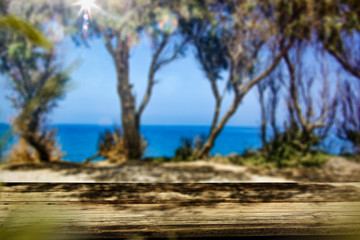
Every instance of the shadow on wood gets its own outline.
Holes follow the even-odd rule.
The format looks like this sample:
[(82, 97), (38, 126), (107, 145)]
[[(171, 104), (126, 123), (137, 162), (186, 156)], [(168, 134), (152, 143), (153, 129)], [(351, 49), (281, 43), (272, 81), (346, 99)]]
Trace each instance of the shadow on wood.
[[(6, 220), (6, 215), (14, 211), (14, 209), (21, 208), (23, 213), (34, 213), (38, 208), (51, 213), (44, 216), (46, 221), (55, 221), (61, 218), (62, 231), (78, 238), (131, 238), (135, 236), (140, 236), (148, 238), (167, 238), (172, 235), (178, 238), (241, 237), (261, 237), (266, 240), (270, 236), (285, 236), (297, 239), (301, 236), (315, 236), (319, 239), (344, 239), (344, 237), (355, 239), (360, 235), (360, 183), (333, 183), (329, 184), (309, 183), (174, 183), (170, 184), (120, 183), (4, 183), (2, 189), (0, 209), (2, 222)], [(21, 221), (16, 226), (21, 228)]]

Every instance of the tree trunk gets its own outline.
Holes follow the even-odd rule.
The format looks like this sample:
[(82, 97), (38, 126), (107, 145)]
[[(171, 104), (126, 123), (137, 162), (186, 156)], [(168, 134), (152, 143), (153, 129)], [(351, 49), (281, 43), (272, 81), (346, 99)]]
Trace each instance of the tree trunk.
[(124, 101), (126, 93), (122, 92), (121, 96), (122, 116), (122, 126), (124, 133), (124, 138), (127, 149), (127, 160), (136, 160), (140, 158), (142, 154), (141, 143), (141, 139), (139, 131), (139, 124), (140, 126), (139, 119), (135, 113), (135, 101), (130, 100), (128, 101)]
[(227, 122), (230, 118), (236, 111), (242, 99), (243, 98), (239, 96), (235, 96), (232, 106), (230, 108), (222, 118), (220, 122), (211, 130), (206, 142), (203, 147), (199, 152), (199, 153), (196, 157), (199, 159), (206, 158), (208, 157), (212, 148), (214, 147), (216, 139), (223, 129)]
[(260, 108), (261, 112), (261, 137), (263, 149), (266, 154), (268, 154), (267, 141), (267, 131), (266, 131), (268, 119), (265, 103), (264, 97), (265, 93), (266, 87), (265, 85), (261, 85), (261, 83), (260, 82), (257, 86), (258, 91), (259, 95)]
[(51, 156), (51, 154), (47, 148), (47, 147), (42, 144), (39, 138), (35, 134), (37, 133), (28, 133), (23, 136), (22, 136), (28, 144), (34, 148), (37, 153), (38, 156), (40, 161), (43, 162), (50, 162)]
[(277, 112), (276, 112), (278, 105), (278, 96), (279, 94), (280, 86), (276, 85), (275, 80), (272, 80), (272, 83), (270, 84), (271, 100), (271, 107), (269, 112), (270, 124), (271, 128), (272, 126), (273, 134), (273, 139), (278, 139), (279, 135), (279, 133), (277, 125)]
[(127, 45), (126, 41), (119, 39), (115, 59), (117, 71), (117, 89), (120, 100), (121, 108), (122, 127), (124, 134), (124, 138), (127, 149), (127, 160), (135, 160), (141, 158), (142, 153), (141, 144), (141, 139), (139, 131), (140, 122), (140, 118), (136, 112), (136, 102), (135, 98), (132, 93), (132, 86), (129, 82), (129, 48)]
[[(18, 123), (21, 131), (20, 135), (22, 139), (24, 139), (26, 143), (33, 147), (37, 154), (41, 162), (50, 162), (51, 157), (51, 153), (47, 146), (46, 147), (47, 142), (46, 141), (42, 141), (40, 133), (40, 123), (41, 111), (38, 107), (28, 119), (24, 119)], [(28, 120), (25, 130), (22, 125), (23, 120)], [(24, 117), (20, 115), (20, 119)]]
[(209, 133), (210, 136), (211, 134), (214, 130), (218, 122), (218, 120), (220, 113), (221, 104), (221, 100), (216, 100), (215, 109), (212, 122), (211, 127)]

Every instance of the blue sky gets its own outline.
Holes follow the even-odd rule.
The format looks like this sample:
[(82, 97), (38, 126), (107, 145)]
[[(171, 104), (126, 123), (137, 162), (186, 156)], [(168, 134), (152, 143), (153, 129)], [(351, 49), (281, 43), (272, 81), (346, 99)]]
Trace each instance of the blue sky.
[[(52, 113), (50, 119), (52, 123), (101, 124), (106, 124), (120, 123), (120, 105), (116, 90), (116, 78), (114, 65), (110, 56), (104, 47), (101, 38), (91, 42), (90, 48), (82, 47), (75, 47), (71, 41), (65, 41), (59, 49), (65, 58), (65, 63), (69, 64), (75, 59), (80, 60), (81, 64), (72, 74), (71, 86), (66, 96)], [(172, 63), (161, 70), (157, 76), (158, 83), (154, 88), (152, 97), (149, 104), (145, 110), (142, 119), (142, 124), (147, 125), (210, 125), (214, 106), (214, 100), (210, 90), (210, 86), (193, 55), (193, 51), (189, 49), (185, 58)], [(149, 43), (145, 40), (132, 49), (130, 67), (130, 80), (134, 85), (134, 91), (137, 97), (137, 103), (140, 102), (145, 90), (148, 70), (150, 62), (151, 50)], [(257, 95), (256, 91), (252, 91), (247, 95), (234, 116), (228, 123), (229, 126), (258, 126), (260, 122)], [(5, 96), (10, 94), (6, 81), (2, 76), (1, 85), (3, 93), (0, 99), (0, 122), (8, 122), (15, 113)], [(224, 110), (231, 104), (231, 93), (228, 94), (223, 106)]]

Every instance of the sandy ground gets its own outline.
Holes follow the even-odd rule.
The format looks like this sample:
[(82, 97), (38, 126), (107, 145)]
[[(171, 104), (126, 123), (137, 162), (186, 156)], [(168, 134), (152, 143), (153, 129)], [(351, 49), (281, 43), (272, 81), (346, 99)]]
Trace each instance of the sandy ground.
[(313, 168), (293, 169), (268, 169), (252, 167), (247, 167), (211, 161), (201, 161), (159, 164), (136, 161), (127, 162), (120, 165), (116, 165), (105, 162), (100, 162), (84, 165), (65, 162), (48, 164), (2, 164), (0, 167), (0, 181), (9, 182), (142, 182), (146, 183), (159, 182), (167, 183), (174, 182), (287, 182), (296, 181), (337, 182), (360, 182), (360, 164), (348, 161), (343, 158), (335, 158), (330, 160), (323, 168), (317, 169)]

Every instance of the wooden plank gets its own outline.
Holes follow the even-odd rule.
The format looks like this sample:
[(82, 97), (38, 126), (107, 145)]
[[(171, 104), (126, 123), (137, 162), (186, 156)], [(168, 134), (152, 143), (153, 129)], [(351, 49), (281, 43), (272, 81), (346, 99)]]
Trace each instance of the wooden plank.
[(360, 183), (339, 184), (274, 183), (202, 184), (117, 184), (98, 183), (94, 184), (80, 183), (75, 184), (67, 183), (4, 183), (2, 189), (0, 208), (0, 223), (6, 223), (10, 217), (15, 220), (10, 227), (16, 232), (28, 223), (37, 220), (59, 225), (64, 232), (78, 237), (95, 238), (128, 238), (136, 236), (142, 236), (153, 238), (173, 236), (182, 237), (219, 237), (260, 236), (345, 235), (360, 236)]
[(26, 197), (27, 201), (38, 201), (42, 199), (53, 200), (61, 199), (63, 201), (94, 201), (98, 202), (103, 201), (111, 201), (123, 204), (128, 203), (145, 203), (150, 202), (154, 203), (187, 202), (194, 204), (199, 203), (234, 202), (306, 202), (304, 201), (316, 202), (360, 201), (360, 184), (356, 183), (332, 184), (279, 183), (266, 183), (216, 184), (198, 184), (188, 183), (156, 184), (122, 184), (77, 183), (71, 184), (65, 183), (29, 183), (25, 184), (17, 183), (6, 183), (2, 188), (2, 196), (9, 201), (16, 201), (21, 200)]
[(316, 191), (333, 190), (338, 191), (341, 189), (346, 189), (359, 190), (360, 182), (348, 183), (298, 183), (294, 182), (278, 183), (35, 183), (29, 182), (23, 183), (22, 182), (2, 183), (2, 192), (10, 191), (27, 192), (33, 191), (38, 192), (38, 191), (42, 192), (61, 191), (84, 191), (93, 190), (112, 191), (116, 190), (122, 192), (162, 192), (168, 191), (187, 192), (200, 192), (212, 190), (232, 191), (251, 190), (259, 190), (263, 191), (274, 190), (281, 190), (286, 191), (290, 190), (303, 191)]

